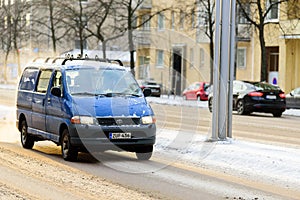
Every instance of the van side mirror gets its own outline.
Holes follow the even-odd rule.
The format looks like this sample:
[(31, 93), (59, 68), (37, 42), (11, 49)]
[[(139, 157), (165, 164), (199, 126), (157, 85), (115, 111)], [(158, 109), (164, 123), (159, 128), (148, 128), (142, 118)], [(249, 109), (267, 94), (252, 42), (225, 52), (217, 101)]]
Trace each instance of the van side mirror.
[(58, 97), (61, 97), (61, 89), (58, 87), (52, 87), (51, 90), (51, 94)]
[(150, 88), (144, 88), (143, 91), (144, 96), (146, 97), (151, 95), (152, 93)]

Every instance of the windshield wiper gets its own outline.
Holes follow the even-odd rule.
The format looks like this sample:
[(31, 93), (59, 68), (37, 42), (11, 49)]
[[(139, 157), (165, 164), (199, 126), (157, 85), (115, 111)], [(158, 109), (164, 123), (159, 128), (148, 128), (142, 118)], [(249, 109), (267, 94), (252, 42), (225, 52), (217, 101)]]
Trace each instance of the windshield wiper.
[(72, 95), (84, 95), (95, 96), (95, 93), (87, 92), (78, 92), (76, 93), (72, 93)]
[(122, 93), (112, 92), (108, 92), (110, 93), (105, 93), (95, 94), (98, 96), (115, 97), (113, 96), (129, 96), (140, 97), (142, 96), (138, 94), (128, 93)]

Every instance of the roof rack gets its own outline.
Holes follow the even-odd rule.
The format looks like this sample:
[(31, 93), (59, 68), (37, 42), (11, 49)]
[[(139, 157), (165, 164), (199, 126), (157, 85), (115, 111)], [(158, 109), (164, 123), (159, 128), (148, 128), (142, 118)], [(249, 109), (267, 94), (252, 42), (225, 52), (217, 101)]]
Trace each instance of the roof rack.
[[(47, 57), (44, 61), (44, 63), (47, 63), (50, 59), (54, 59), (52, 61), (53, 64), (56, 63), (57, 60), (63, 60), (61, 64), (64, 65), (65, 65), (67, 61), (79, 60), (94, 61), (104, 62), (111, 63), (116, 63), (120, 65), (120, 66), (124, 66), (121, 60), (117, 59), (103, 59), (98, 57), (97, 55), (93, 58), (89, 58), (87, 54), (83, 57), (79, 54), (78, 55), (76, 58), (71, 54), (66, 54), (65, 57), (54, 57), (56, 58)], [(40, 59), (45, 59), (43, 58), (38, 57), (34, 59), (33, 62), (35, 62)]]

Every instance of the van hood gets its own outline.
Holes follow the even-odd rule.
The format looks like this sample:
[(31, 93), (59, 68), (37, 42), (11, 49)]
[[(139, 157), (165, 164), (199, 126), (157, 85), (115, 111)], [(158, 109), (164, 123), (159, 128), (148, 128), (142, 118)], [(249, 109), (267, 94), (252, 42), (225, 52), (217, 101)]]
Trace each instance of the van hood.
[(139, 117), (153, 115), (153, 112), (150, 106), (146, 101), (144, 97), (88, 97), (84, 96), (84, 97), (73, 97), (73, 111), (74, 115), (84, 115), (98, 117), (113, 117), (120, 116), (124, 117), (129, 116), (135, 116)]

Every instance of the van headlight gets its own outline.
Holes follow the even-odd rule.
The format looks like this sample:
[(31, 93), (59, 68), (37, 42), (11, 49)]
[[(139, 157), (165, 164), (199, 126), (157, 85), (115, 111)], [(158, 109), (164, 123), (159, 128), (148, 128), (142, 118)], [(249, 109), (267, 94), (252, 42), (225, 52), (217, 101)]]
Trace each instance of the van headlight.
[(141, 118), (141, 120), (142, 124), (153, 124), (157, 121), (156, 120), (153, 116), (145, 116)]
[(98, 122), (96, 118), (88, 116), (73, 116), (71, 119), (71, 123), (75, 124), (79, 124), (94, 125), (98, 125)]

